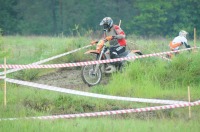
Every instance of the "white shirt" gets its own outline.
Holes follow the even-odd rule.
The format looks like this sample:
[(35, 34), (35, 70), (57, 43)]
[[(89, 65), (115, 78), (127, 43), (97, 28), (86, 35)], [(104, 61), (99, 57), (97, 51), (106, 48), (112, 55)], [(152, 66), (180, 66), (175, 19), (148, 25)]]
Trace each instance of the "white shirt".
[[(172, 42), (172, 44), (181, 43), (181, 42), (184, 43), (184, 41), (187, 45), (187, 39), (185, 37), (181, 36), (178, 36), (174, 38)], [(179, 47), (176, 47), (175, 50), (179, 49)]]
[(183, 42), (187, 43), (187, 39), (185, 37), (181, 36), (178, 36), (174, 38), (172, 42), (173, 43), (178, 43), (182, 42), (185, 43)]

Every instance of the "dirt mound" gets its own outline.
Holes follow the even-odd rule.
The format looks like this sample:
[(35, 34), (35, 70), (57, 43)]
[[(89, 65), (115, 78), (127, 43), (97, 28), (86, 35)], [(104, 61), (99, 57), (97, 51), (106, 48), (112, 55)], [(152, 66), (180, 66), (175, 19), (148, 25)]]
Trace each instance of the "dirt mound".
[[(81, 76), (81, 70), (79, 69), (60, 69), (55, 72), (51, 73), (50, 73), (40, 77), (36, 80), (34, 82), (41, 84), (45, 84), (47, 85), (59, 87), (63, 88), (72, 89), (76, 89), (80, 90), (87, 91), (90, 87), (82, 81)], [(103, 77), (101, 84), (107, 84), (109, 78), (107, 77)]]

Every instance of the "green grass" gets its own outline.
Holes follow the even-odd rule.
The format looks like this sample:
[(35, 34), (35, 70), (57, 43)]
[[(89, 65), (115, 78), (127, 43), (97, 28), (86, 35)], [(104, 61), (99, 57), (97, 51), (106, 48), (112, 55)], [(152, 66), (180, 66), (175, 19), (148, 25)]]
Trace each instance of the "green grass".
[(191, 120), (185, 120), (185, 121), (177, 119), (173, 120), (167, 119), (151, 119), (141, 120), (129, 119), (111, 118), (113, 117), (105, 118), (97, 118), (91, 117), (93, 118), (77, 119), (65, 119), (46, 121), (35, 120), (35, 121), (31, 120), (13, 121), (9, 121), (1, 122), (2, 130), (6, 132), (7, 131), (16, 131), (25, 132), (30, 131), (28, 132), (37, 131), (47, 132), (58, 131), (64, 132), (67, 131), (74, 131), (95, 132), (93, 131), (100, 132), (104, 131), (108, 132), (113, 131), (119, 132), (123, 131), (130, 132), (136, 131), (138, 132), (142, 131), (149, 132), (153, 131), (154, 132), (175, 132), (173, 131), (180, 132), (198, 132), (200, 128), (199, 123), (200, 122), (195, 122)]
[[(84, 37), (64, 37), (32, 36), (25, 37), (21, 36), (6, 36), (0, 38), (1, 42), (2, 50), (5, 50), (9, 52), (9, 54), (6, 58), (6, 63), (9, 64), (28, 64), (42, 60), (60, 54), (79, 48), (80, 48), (89, 44), (90, 40)], [(55, 71), (57, 69), (46, 69), (40, 70), (42, 69), (36, 70), (24, 70), (13, 74), (14, 77), (18, 79), (27, 80), (32, 80), (36, 78), (41, 75), (43, 75), (51, 71)], [(85, 49), (79, 51), (74, 54), (71, 54), (66, 57), (66, 56), (56, 59), (46, 63), (44, 64), (53, 64), (70, 62), (74, 62), (79, 61), (83, 58), (83, 54), (85, 51)], [(4, 64), (4, 59), (0, 56), (0, 64)], [(1, 72), (3, 70), (1, 69), (0, 69)]]
[[(127, 102), (123, 101), (117, 102), (112, 100), (100, 99), (92, 99), (88, 97), (78, 96), (69, 95), (51, 91), (42, 90), (34, 89), (30, 87), (28, 87), (12, 84), (8, 84), (7, 87), (7, 106), (8, 107), (4, 108), (3, 103), (0, 108), (1, 110), (0, 117), (20, 117), (44, 115), (61, 114), (66, 114), (90, 112), (98, 111), (113, 110), (123, 109), (128, 108), (133, 108), (142, 107), (146, 106), (144, 104)], [(4, 103), (3, 102), (3, 89), (1, 89), (0, 96), (0, 102)], [(13, 110), (17, 110), (17, 112), (13, 112)]]
[[(192, 100), (197, 100), (200, 96), (199, 87), (200, 89), (200, 81), (199, 74), (200, 68), (199, 53), (193, 54), (183, 53), (178, 56), (171, 61), (173, 62), (167, 62), (159, 59), (153, 58), (139, 59), (129, 65), (124, 73), (118, 73), (113, 75), (111, 80), (109, 84), (104, 87), (103, 93), (108, 93), (112, 95), (116, 95), (136, 97), (149, 98), (154, 98), (182, 100), (187, 100), (187, 90), (190, 85), (191, 89)], [(96, 87), (92, 90), (95, 91), (102, 92), (98, 89), (103, 89), (100, 87)]]
[[(90, 40), (89, 40), (85, 38), (77, 38), (79, 39), (72, 37), (40, 37), (32, 36), (28, 37), (16, 36), (7, 36), (2, 38), (2, 41), (4, 49), (9, 49), (10, 53), (10, 55), (7, 59), (7, 63), (10, 64), (27, 64), (51, 57), (59, 54), (79, 48), (89, 44)], [(3, 59), (1, 59), (0, 61), (1, 65), (3, 63)], [(56, 62), (56, 61), (60, 62), (59, 59), (54, 61)], [(80, 52), (77, 56), (79, 55), (79, 59), (80, 57)], [(69, 60), (64, 60), (67, 61)]]
[[(180, 54), (171, 61), (173, 62), (168, 62), (157, 57), (135, 60), (134, 62), (127, 66), (125, 72), (112, 74), (108, 85), (99, 85), (89, 89), (90, 92), (100, 93), (121, 96), (133, 97), (166, 99), (183, 100), (187, 100), (187, 89), (190, 85), (191, 93), (191, 100), (194, 101), (199, 100), (200, 94), (200, 72), (199, 52), (189, 54), (186, 52)], [(131, 114), (125, 114), (117, 116), (100, 117), (72, 119), (62, 119), (46, 121), (34, 120), (6, 121), (0, 122), (0, 131), (87, 131), (195, 131), (199, 131), (200, 114), (199, 116), (200, 109), (198, 105), (192, 108), (192, 118), (188, 120), (188, 108), (180, 108), (172, 110), (164, 110), (152, 112), (147, 112)], [(19, 85), (7, 84), (7, 107), (4, 109), (3, 102), (3, 82), (1, 79), (0, 84), (0, 103), (0, 118), (24, 117), (37, 116), (60, 114), (66, 114), (114, 110), (136, 108), (154, 106), (157, 104), (151, 104), (131, 102), (107, 100), (103, 99), (95, 99), (87, 97), (68, 95), (56, 92), (34, 89), (33, 88)], [(89, 44), (89, 39), (82, 37), (77, 38), (69, 37), (39, 37), (33, 36), (29, 37), (15, 36), (7, 36), (2, 38), (0, 42), (3, 49), (9, 49), (10, 55), (7, 59), (7, 64), (29, 64), (46, 58), (82, 47)], [(130, 36), (129, 40), (135, 43), (129, 43), (131, 49), (140, 49), (145, 53), (168, 51), (168, 39), (153, 39), (131, 38)], [(43, 75), (55, 69), (37, 70), (31, 69), (33, 70), (25, 70), (13, 74), (9, 74), (8, 77), (31, 81), (42, 75)], [(58, 63), (74, 62), (88, 59), (83, 56), (84, 50), (83, 50), (47, 63), (49, 64)], [(0, 64), (3, 64), (3, 58), (0, 59)], [(199, 40), (196, 45), (200, 45)]]

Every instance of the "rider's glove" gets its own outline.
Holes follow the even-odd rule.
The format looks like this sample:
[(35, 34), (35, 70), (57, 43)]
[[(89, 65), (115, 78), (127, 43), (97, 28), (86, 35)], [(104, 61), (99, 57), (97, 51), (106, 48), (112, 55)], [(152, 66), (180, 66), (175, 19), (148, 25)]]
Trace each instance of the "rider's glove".
[(117, 36), (113, 36), (112, 35), (113, 39), (117, 39)]
[(105, 39), (108, 41), (112, 40), (113, 38), (113, 36), (107, 36)]
[(94, 40), (89, 43), (92, 45), (94, 45), (99, 42), (96, 40)]

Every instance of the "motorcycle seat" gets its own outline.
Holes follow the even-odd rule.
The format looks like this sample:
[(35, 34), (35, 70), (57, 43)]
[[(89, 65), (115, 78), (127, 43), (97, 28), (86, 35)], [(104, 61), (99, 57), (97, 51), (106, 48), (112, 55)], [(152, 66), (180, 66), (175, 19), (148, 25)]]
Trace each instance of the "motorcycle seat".
[(126, 51), (120, 54), (119, 53), (119, 57), (126, 57), (129, 53), (131, 51)]

